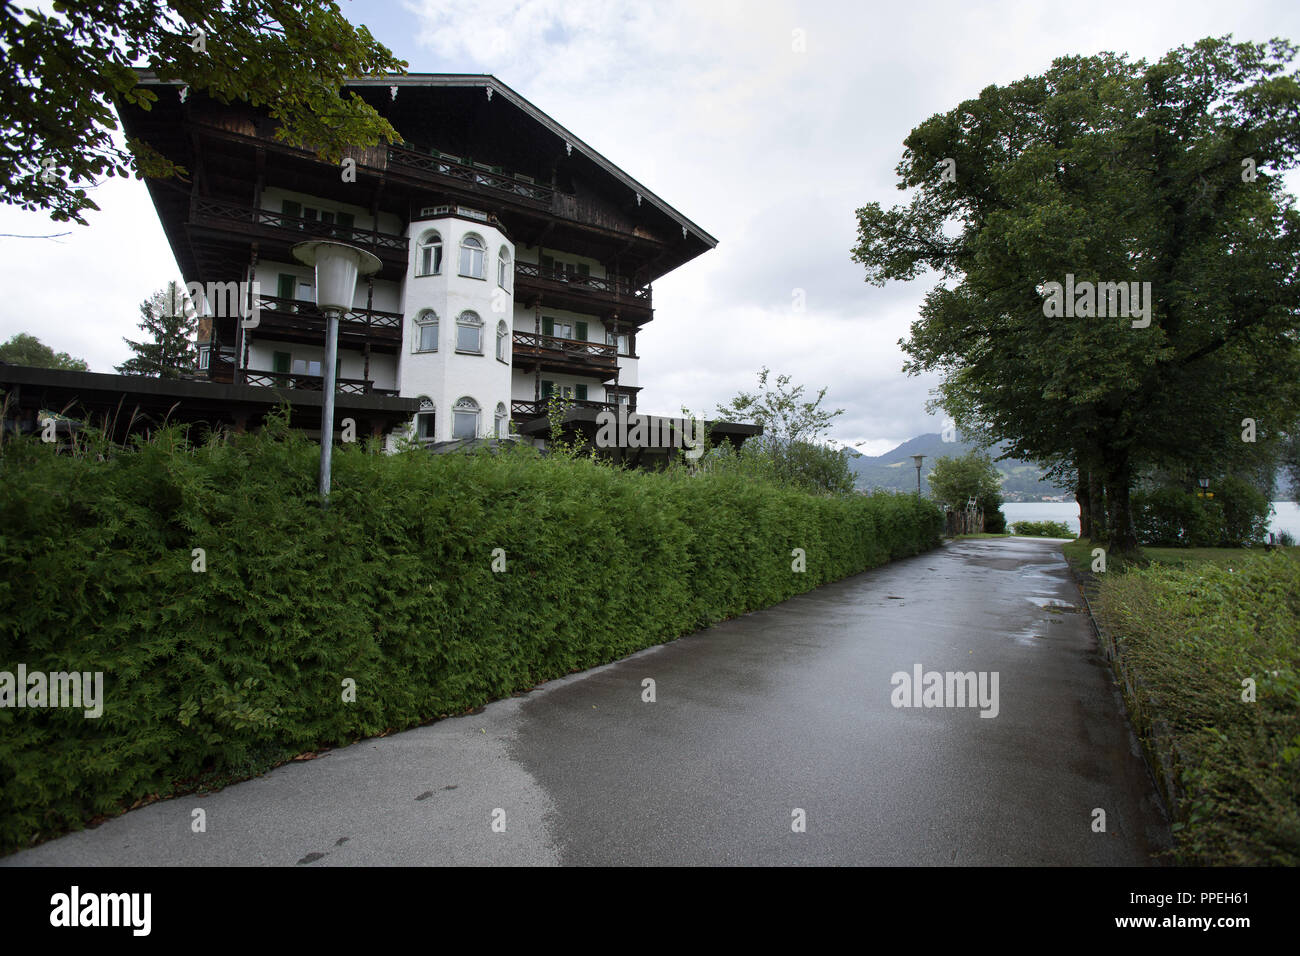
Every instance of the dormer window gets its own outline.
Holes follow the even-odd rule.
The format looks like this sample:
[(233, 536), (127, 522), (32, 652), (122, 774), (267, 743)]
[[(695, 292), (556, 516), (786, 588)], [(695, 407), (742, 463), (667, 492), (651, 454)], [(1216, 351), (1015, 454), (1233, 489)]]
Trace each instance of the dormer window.
[(418, 245), (417, 276), (439, 275), (441, 271), (442, 257), (442, 241), (439, 233), (430, 231), (424, 234), (421, 238)]
[(461, 240), (460, 253), (460, 264), (459, 275), (479, 279), (486, 279), (485, 254), (485, 245), (481, 239), (472, 234), (468, 234)]

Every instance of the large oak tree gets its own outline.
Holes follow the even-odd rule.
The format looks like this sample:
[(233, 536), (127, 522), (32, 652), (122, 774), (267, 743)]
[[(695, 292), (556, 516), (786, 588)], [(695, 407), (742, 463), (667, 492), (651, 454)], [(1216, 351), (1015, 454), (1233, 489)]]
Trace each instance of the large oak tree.
[(363, 27), (352, 27), (335, 3), (324, 0), (58, 0), (46, 11), (9, 2), (0, 5), (0, 201), (34, 210), (49, 210), (52, 220), (85, 222), (83, 212), (98, 208), (86, 190), (103, 177), (137, 175), (166, 176), (185, 173), (145, 144), (121, 138), (114, 106), (121, 101), (149, 109), (158, 94), (138, 85), (137, 67), (153, 71), (160, 79), (178, 82), (174, 96), (199, 91), (222, 102), (245, 101), (265, 109), (281, 123), (275, 135), (292, 145), (312, 148), (328, 161), (337, 162), (346, 148), (397, 140), (396, 130), (356, 94), (341, 95), (345, 79), (404, 70), (406, 66)]
[[(858, 210), (859, 242), (853, 252), (873, 284), (913, 279), (928, 268), (942, 276), (902, 345), (910, 358), (906, 371), (943, 373), (937, 401), (966, 432), (1009, 440), (1008, 454), (1041, 462), (1077, 476), (1084, 505), (1105, 489), (1106, 527), (1115, 550), (1137, 548), (1128, 495), (1143, 469), (1220, 468), (1240, 452), (1243, 417), (1254, 418), (1265, 437), (1295, 418), (1300, 365), (1297, 317), (1300, 311), (1300, 220), (1276, 173), (1294, 166), (1300, 139), (1300, 85), (1288, 67), (1298, 50), (1288, 42), (1234, 43), (1226, 38), (1204, 40), (1150, 63), (1112, 54), (1057, 59), (1045, 74), (998, 87), (920, 125), (906, 138), (899, 187), (916, 191), (909, 205), (886, 210), (874, 202)], [(1068, 274), (1077, 282), (1150, 283), (1150, 317), (1109, 315), (1046, 316), (1048, 282), (1066, 283)]]

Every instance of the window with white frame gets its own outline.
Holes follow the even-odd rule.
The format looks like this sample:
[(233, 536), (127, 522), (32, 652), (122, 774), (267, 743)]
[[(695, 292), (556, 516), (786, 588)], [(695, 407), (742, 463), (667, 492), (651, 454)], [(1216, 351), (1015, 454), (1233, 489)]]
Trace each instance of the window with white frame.
[(436, 441), (436, 407), (433, 401), (426, 396), (419, 396), (419, 411), (416, 416), (416, 439), (426, 444)]
[(509, 434), (509, 417), (504, 403), (498, 403), (495, 414), (496, 434), (498, 438), (507, 438)]
[(498, 285), (504, 290), (509, 291), (510, 287), (509, 283), (510, 273), (510, 254), (504, 245), (499, 249), (498, 266)]
[(460, 250), (460, 264), (459, 275), (479, 279), (486, 279), (485, 253), (486, 247), (482, 239), (473, 234), (467, 234), (461, 239)]
[(442, 256), (443, 252), (441, 236), (435, 231), (429, 231), (422, 235), (418, 244), (417, 271), (417, 276), (441, 275)]
[(465, 311), (457, 318), (457, 330), (456, 351), (461, 352), (482, 354), (482, 345), (483, 321), (474, 311)]
[(628, 334), (624, 333), (615, 334), (613, 331), (606, 331), (606, 344), (615, 345), (619, 355), (630, 355), (630, 338)]
[(455, 404), (453, 410), (453, 439), (472, 439), (477, 437), (479, 421), (480, 407), (474, 399), (466, 396), (459, 399)]
[(210, 363), (210, 347), (200, 347), (198, 350), (198, 366), (199, 370), (208, 370)]
[(414, 352), (430, 352), (437, 351), (439, 330), (439, 321), (435, 311), (426, 309), (421, 311), (415, 318), (415, 334), (413, 338)]
[(496, 358), (502, 362), (508, 363), (510, 355), (510, 337), (508, 328), (503, 320), (498, 322), (497, 331), (497, 347)]
[(294, 375), (318, 376), (322, 376), (322, 369), (321, 360), (317, 359), (299, 358), (293, 358), (292, 371)]

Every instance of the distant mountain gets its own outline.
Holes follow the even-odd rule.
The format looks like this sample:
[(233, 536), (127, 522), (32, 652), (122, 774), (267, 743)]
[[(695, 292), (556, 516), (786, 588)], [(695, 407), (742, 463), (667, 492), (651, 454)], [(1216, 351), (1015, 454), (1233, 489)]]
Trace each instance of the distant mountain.
[[(865, 489), (912, 491), (916, 490), (916, 468), (911, 456), (919, 454), (926, 456), (922, 464), (921, 484), (923, 493), (929, 494), (927, 475), (939, 457), (960, 457), (978, 446), (960, 440), (944, 442), (940, 433), (927, 433), (907, 441), (883, 455), (872, 457), (850, 451), (850, 466), (856, 474), (858, 486)], [(1067, 500), (1073, 500), (1072, 490), (1057, 487), (1041, 480), (1042, 469), (1035, 464), (1014, 459), (994, 462), (1002, 477), (1003, 497), (1009, 501), (1034, 501), (1044, 497), (1065, 495)], [(990, 456), (996, 459), (1005, 444), (989, 449)]]

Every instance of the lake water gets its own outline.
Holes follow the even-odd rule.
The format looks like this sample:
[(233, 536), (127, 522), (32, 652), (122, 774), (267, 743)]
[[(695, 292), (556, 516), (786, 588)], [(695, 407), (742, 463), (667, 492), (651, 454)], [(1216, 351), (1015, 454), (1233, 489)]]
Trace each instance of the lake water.
[[(1080, 531), (1079, 510), (1077, 503), (1034, 502), (1028, 503), (1006, 503), (1001, 506), (1009, 526), (1018, 521), (1039, 521), (1052, 520), (1064, 523), (1076, 534)], [(1288, 531), (1300, 542), (1300, 504), (1293, 502), (1273, 502), (1274, 514), (1270, 519), (1269, 530), (1274, 533)]]

